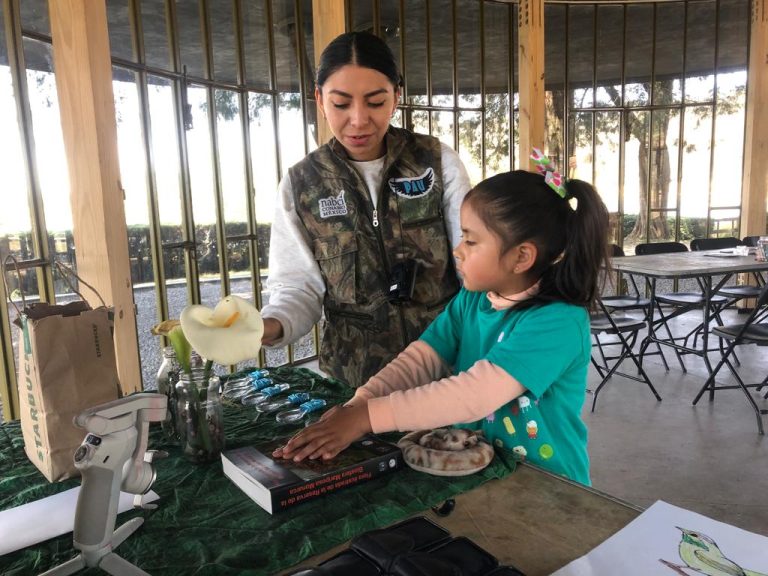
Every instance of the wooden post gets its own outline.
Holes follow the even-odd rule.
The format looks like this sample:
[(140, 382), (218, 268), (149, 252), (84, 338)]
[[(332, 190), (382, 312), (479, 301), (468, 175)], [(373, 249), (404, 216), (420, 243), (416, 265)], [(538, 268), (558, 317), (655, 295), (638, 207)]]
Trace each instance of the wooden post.
[[(313, 0), (314, 51), (315, 55), (315, 67), (319, 63), (320, 55), (329, 42), (346, 31), (345, 18), (345, 0)], [(318, 106), (317, 112), (318, 124), (318, 146), (327, 142), (333, 136)]]
[(128, 393), (142, 389), (136, 325), (136, 313), (133, 299), (124, 208), (124, 193), (120, 183), (114, 98), (112, 88), (112, 73), (105, 0), (50, 0), (49, 5), (55, 71), (64, 143), (67, 157), (71, 189), (70, 195), (78, 273), (98, 290), (107, 303), (115, 308), (115, 343), (119, 377), (123, 391)]
[(520, 0), (518, 8), (519, 93), (519, 112), (520, 168), (525, 169), (533, 169), (529, 159), (533, 147), (544, 149), (545, 139), (544, 48), (544, 0)]
[(748, 73), (748, 87), (746, 109), (746, 124), (744, 154), (744, 167), (742, 185), (742, 209), (740, 226), (742, 235), (766, 235), (766, 207), (768, 195), (768, 109), (762, 101), (768, 93), (768, 0), (751, 0), (751, 24), (750, 55)]

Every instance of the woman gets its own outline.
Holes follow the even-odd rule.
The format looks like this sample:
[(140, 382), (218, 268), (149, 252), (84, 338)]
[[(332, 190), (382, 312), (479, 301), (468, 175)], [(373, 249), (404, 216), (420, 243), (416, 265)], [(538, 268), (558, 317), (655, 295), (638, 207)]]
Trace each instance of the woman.
[(322, 53), (316, 76), (316, 100), (335, 137), (292, 167), (280, 184), (278, 205), (273, 223), (270, 249), (269, 304), (261, 311), (265, 321), (264, 345), (284, 346), (307, 334), (325, 311), (325, 327), (320, 355), (320, 368), (328, 374), (359, 387), (417, 337), (460, 288), (451, 253), (460, 236), (458, 213), (463, 197), (470, 187), (468, 176), (456, 152), (433, 137), (414, 133), (388, 125), (399, 101), (401, 79), (393, 54), (384, 41), (369, 33), (353, 32), (336, 37)]

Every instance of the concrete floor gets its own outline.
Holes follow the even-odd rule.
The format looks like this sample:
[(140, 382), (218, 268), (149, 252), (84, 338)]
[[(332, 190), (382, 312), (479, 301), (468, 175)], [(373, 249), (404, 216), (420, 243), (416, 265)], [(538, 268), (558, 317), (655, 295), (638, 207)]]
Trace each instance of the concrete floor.
[[(600, 392), (595, 413), (590, 412), (592, 396), (588, 395), (582, 415), (589, 429), (589, 448), (593, 487), (643, 508), (659, 499), (768, 537), (768, 437), (758, 435), (756, 417), (741, 390), (719, 391), (711, 404), (705, 395), (695, 407), (691, 402), (706, 379), (706, 370), (703, 359), (692, 355), (685, 358), (687, 373), (682, 372), (670, 349), (665, 352), (671, 369), (666, 372), (658, 355), (647, 357), (643, 364), (663, 401), (658, 402), (644, 384), (615, 375)], [(744, 345), (738, 352), (742, 364), (740, 371), (746, 382), (757, 382), (768, 376), (768, 349)], [(724, 316), (725, 323), (741, 322), (747, 317), (729, 309)], [(600, 380), (595, 370), (590, 367), (588, 388), (595, 389)], [(679, 330), (694, 325), (695, 318), (675, 321)], [(768, 408), (768, 401), (753, 391), (753, 396), (761, 408)], [(623, 366), (630, 372), (633, 365), (628, 359)], [(764, 426), (768, 431), (768, 416), (763, 416)], [(305, 366), (317, 369), (316, 362)], [(713, 367), (718, 355), (712, 354)]]
[[(714, 403), (705, 394), (695, 407), (692, 401), (705, 381), (707, 374), (703, 358), (688, 356), (684, 361), (688, 371), (683, 373), (670, 350), (666, 355), (671, 369), (665, 372), (659, 356), (648, 357), (643, 364), (663, 401), (657, 402), (646, 385), (616, 376), (601, 390), (594, 414), (586, 405), (583, 415), (590, 432), (589, 447), (593, 483), (594, 487), (645, 508), (660, 499), (757, 533), (768, 535), (768, 437), (759, 435), (753, 411), (741, 389), (716, 392)], [(746, 383), (759, 382), (768, 375), (768, 349), (754, 346), (742, 346), (737, 352), (742, 364), (739, 371)], [(746, 317), (729, 310), (724, 317), (724, 323), (742, 322)], [(725, 367), (717, 381), (736, 383)], [(758, 393), (751, 391), (760, 408), (768, 408), (768, 402)], [(595, 371), (591, 368), (589, 387), (594, 388), (599, 380)], [(768, 416), (763, 416), (764, 427), (768, 430)], [(713, 354), (709, 356), (715, 362), (719, 355)]]

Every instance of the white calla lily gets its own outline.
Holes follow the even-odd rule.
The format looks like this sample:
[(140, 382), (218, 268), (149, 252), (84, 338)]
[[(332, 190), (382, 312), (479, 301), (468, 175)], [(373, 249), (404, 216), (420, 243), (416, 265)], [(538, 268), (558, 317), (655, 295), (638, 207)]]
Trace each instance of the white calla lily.
[(262, 318), (258, 310), (248, 301), (237, 296), (230, 295), (221, 300), (213, 310), (203, 305), (192, 305), (185, 307), (180, 316), (181, 328), (192, 347), (203, 357), (210, 361), (225, 365), (233, 365), (243, 361), (256, 358), (260, 350), (264, 327)]

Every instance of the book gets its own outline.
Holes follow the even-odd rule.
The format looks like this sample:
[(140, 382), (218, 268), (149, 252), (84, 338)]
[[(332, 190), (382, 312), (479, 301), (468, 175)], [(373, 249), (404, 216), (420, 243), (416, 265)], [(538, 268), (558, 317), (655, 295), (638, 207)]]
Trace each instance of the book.
[(259, 447), (249, 446), (228, 450), (221, 454), (224, 473), (244, 492), (270, 514), (325, 495), (347, 487), (356, 485), (403, 468), (403, 460), (400, 448), (373, 435), (367, 435), (330, 460), (304, 460), (300, 462), (272, 458), (271, 453), (286, 442), (287, 438), (276, 440)]

